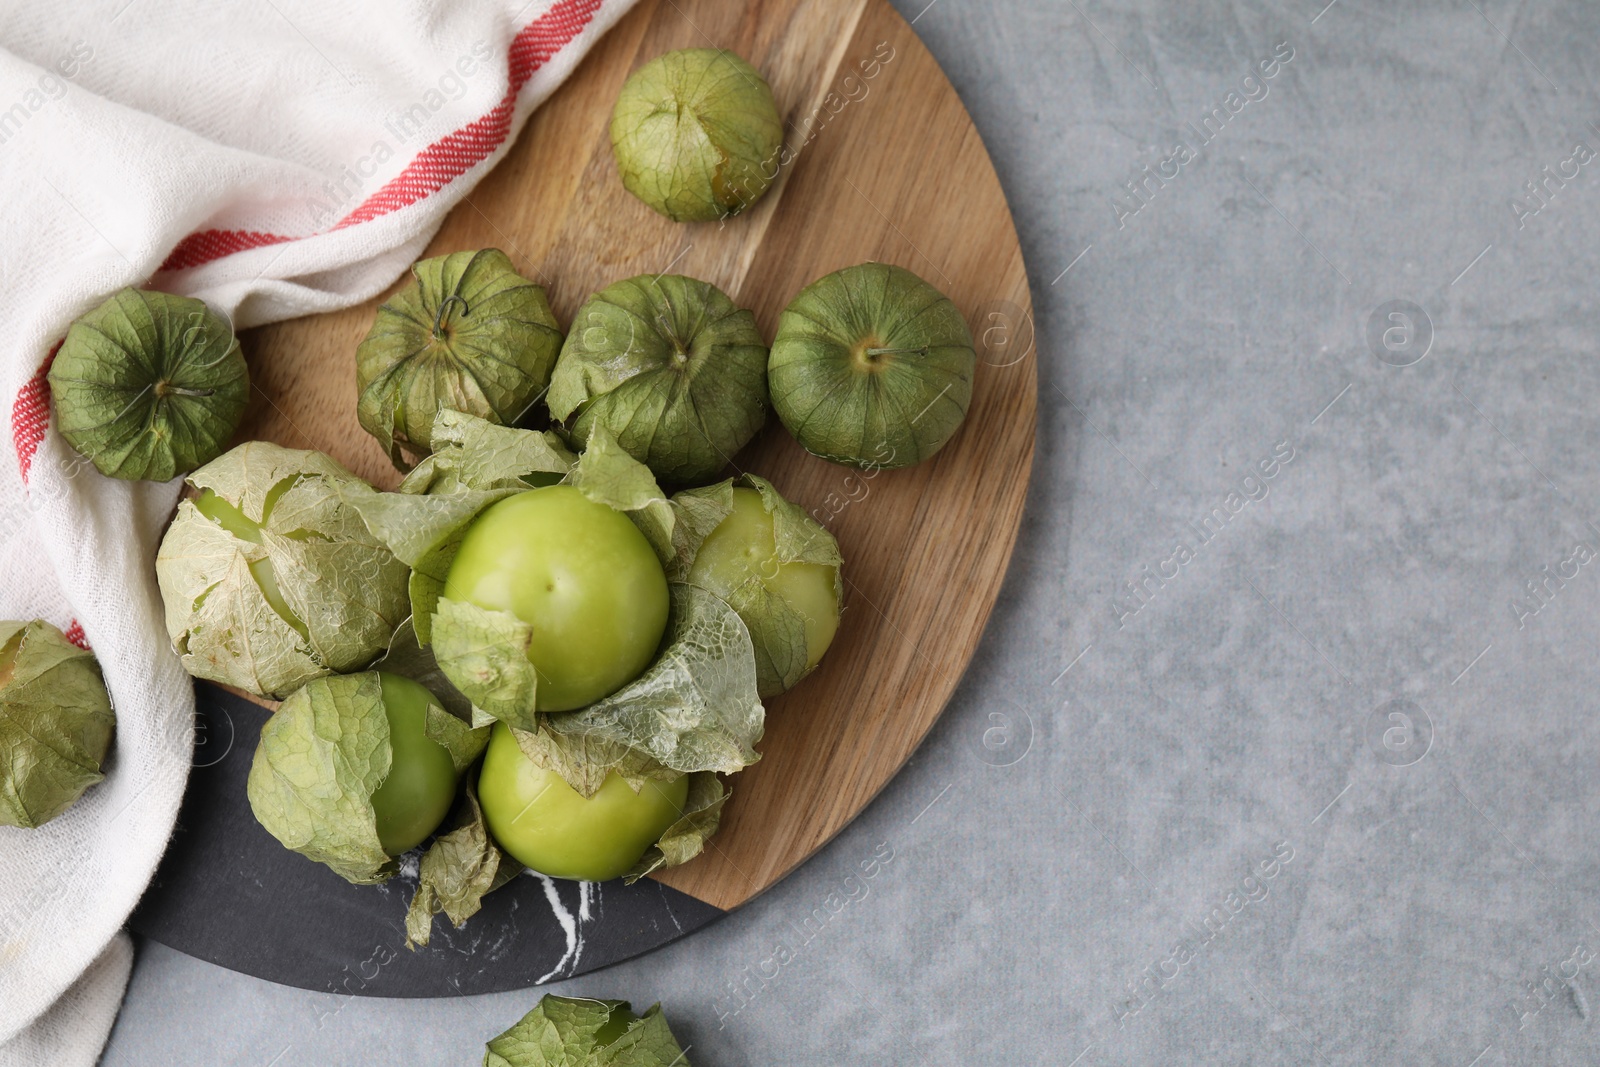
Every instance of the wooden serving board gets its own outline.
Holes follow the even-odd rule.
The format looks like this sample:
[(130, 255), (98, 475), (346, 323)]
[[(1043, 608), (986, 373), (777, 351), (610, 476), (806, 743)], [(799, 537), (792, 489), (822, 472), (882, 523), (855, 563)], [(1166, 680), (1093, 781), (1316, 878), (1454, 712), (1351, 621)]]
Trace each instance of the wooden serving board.
[[(961, 431), (933, 460), (907, 470), (861, 474), (805, 454), (774, 418), (735, 465), (762, 475), (824, 522), (841, 541), (847, 591), (841, 628), (820, 669), (790, 693), (769, 702), (762, 761), (730, 780), (733, 798), (706, 854), (658, 880), (721, 911), (736, 907), (775, 883), (847, 825), (902, 766), (942, 711), (975, 649), (1003, 580), (1018, 528), (1032, 462), (1036, 399), (1030, 296), (1014, 225), (984, 146), (950, 83), (910, 27), (884, 0), (783, 0), (735, 5), (707, 0), (642, 0), (593, 50), (572, 77), (533, 115), (511, 153), (446, 220), (426, 255), (494, 245), (505, 251), (523, 274), (544, 284), (563, 324), (591, 293), (624, 276), (673, 272), (709, 280), (750, 310), (770, 340), (780, 311), (806, 284), (828, 272), (870, 259), (900, 264), (950, 295), (968, 319), (980, 356), (971, 410)], [(750, 60), (771, 82), (797, 156), (753, 209), (725, 223), (675, 224), (656, 215), (622, 189), (607, 135), (610, 110), (627, 75), (667, 49), (725, 47)], [(377, 299), (362, 306), (258, 329), (243, 338), (258, 394), (242, 436), (323, 450), (382, 488), (399, 481), (383, 452), (357, 424), (354, 351), (374, 320)]]

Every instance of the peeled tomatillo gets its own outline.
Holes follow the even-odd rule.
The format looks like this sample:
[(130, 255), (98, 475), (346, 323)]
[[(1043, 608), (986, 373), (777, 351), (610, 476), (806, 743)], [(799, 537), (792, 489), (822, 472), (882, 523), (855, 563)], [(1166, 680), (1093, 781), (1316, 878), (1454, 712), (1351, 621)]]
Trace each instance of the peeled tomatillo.
[(613, 771), (592, 798), (584, 798), (556, 772), (537, 766), (523, 753), (509, 727), (502, 722), (494, 727), (479, 778), (479, 799), (492, 837), (511, 855), (530, 869), (549, 876), (601, 882), (624, 875), (681, 815), (688, 798), (688, 776), (665, 783), (647, 780), (638, 793)]
[(508, 612), (533, 628), (527, 655), (538, 675), (536, 702), (539, 711), (568, 711), (591, 703), (633, 680), (652, 661), (666, 627), (669, 602), (665, 573), (648, 540), (624, 514), (587, 498), (573, 486), (559, 485), (530, 490), (500, 501), (484, 511), (468, 529), (447, 576), (443, 597), (487, 610)]

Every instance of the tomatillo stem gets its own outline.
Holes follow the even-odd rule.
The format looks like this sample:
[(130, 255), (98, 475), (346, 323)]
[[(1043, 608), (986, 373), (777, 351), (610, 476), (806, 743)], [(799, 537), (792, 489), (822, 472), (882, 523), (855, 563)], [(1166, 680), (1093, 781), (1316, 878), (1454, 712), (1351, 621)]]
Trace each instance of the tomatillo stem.
[(464, 298), (457, 294), (451, 294), (442, 301), (436, 315), (432, 332), (434, 339), (441, 339), (441, 328), (445, 313), (452, 303), (459, 303), (463, 309), (461, 313), (464, 317), (470, 314), (470, 310)]
[(190, 389), (176, 386), (164, 380), (156, 383), (154, 387), (155, 394), (159, 398), (171, 395), (176, 395), (192, 397), (209, 397), (215, 395), (215, 389)]

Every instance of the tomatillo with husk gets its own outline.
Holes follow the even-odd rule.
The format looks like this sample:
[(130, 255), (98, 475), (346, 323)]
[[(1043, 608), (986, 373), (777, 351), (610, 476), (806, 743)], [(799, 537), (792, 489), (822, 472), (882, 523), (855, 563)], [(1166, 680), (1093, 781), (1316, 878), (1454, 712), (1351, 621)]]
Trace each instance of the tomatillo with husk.
[(219, 456), (241, 421), (249, 394), (248, 370), (230, 322), (198, 300), (166, 293), (125, 288), (71, 324), (47, 374), (59, 432), (72, 448), (89, 459), (102, 474), (122, 479), (164, 481), (193, 470)]
[(388, 672), (371, 671), (315, 679), (286, 699), (262, 727), (247, 780), (247, 797), (258, 823), (287, 848), (326, 865), (353, 884), (384, 882), (398, 871), (397, 857), (425, 841), (441, 824), (454, 802), (460, 775), (479, 758), (488, 741), (488, 728), (475, 729), (445, 710), (432, 692), (414, 681)]
[(357, 350), (358, 420), (380, 443), (398, 468), (406, 467), (406, 455), (421, 456), (433, 451), (431, 432), (437, 411), (448, 408), (503, 425), (517, 422), (545, 390), (563, 336), (543, 288), (519, 274), (503, 251), (491, 248), (453, 253), (420, 261), (412, 265), (412, 281), (379, 307), (373, 326)]
[(156, 570), (168, 633), (185, 669), (193, 676), (232, 685), (260, 696), (281, 699), (318, 675), (361, 669), (387, 648), (397, 626), (409, 615), (408, 568), (373, 534), (344, 494), (365, 484), (327, 455), (256, 441), (240, 445), (188, 477), (197, 497), (182, 502), (157, 551)]
[(63, 813), (91, 786), (102, 780), (101, 769), (114, 735), (115, 718), (99, 664), (91, 653), (71, 642), (59, 629), (41, 620), (0, 622), (0, 753), (0, 826), (35, 828)]
[(687, 507), (690, 497), (726, 508), (725, 516), (695, 548), (685, 581), (718, 595), (734, 608), (749, 631), (756, 659), (758, 693), (764, 700), (788, 690), (815, 668), (837, 633), (842, 595), (841, 558), (836, 538), (796, 505), (784, 499), (770, 483), (753, 475), (743, 475), (738, 485), (723, 484), (678, 494), (673, 502)]
[(758, 71), (742, 58), (722, 49), (694, 48), (669, 52), (645, 64), (625, 81), (612, 115), (610, 136), (619, 174), (627, 190), (661, 214), (675, 221), (710, 221), (738, 213), (763, 195), (777, 175), (783, 126), (771, 88)]
[(767, 410), (767, 349), (751, 312), (737, 307), (727, 295), (707, 282), (676, 275), (640, 276), (615, 283), (591, 297), (578, 313), (552, 376), (548, 402), (551, 413), (576, 448), (586, 447), (595, 427), (604, 427), (627, 453), (650, 468), (659, 480), (679, 485), (697, 485), (717, 475), (764, 424)]
[(911, 271), (890, 264), (866, 263), (829, 274), (806, 287), (781, 314), (768, 365), (768, 380), (772, 403), (780, 419), (803, 447), (822, 458), (861, 469), (895, 469), (917, 464), (935, 454), (958, 430), (970, 405), (976, 356), (968, 326), (952, 301)]

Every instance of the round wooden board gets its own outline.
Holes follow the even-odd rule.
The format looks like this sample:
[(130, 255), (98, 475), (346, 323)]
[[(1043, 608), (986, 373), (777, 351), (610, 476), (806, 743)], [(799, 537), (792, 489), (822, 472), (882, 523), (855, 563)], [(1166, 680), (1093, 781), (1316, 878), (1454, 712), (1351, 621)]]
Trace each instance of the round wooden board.
[[(721, 830), (703, 857), (657, 876), (660, 882), (725, 912), (777, 882), (851, 821), (902, 766), (940, 714), (973, 654), (1004, 577), (1020, 521), (1032, 461), (1036, 402), (1031, 306), (1022, 256), (1005, 199), (979, 136), (950, 83), (909, 26), (884, 0), (779, 0), (741, 5), (705, 0), (640, 0), (528, 123), (508, 156), (446, 220), (426, 255), (487, 246), (503, 248), (522, 273), (544, 285), (564, 324), (592, 291), (624, 276), (673, 272), (709, 280), (752, 311), (769, 339), (781, 310), (810, 280), (869, 259), (911, 268), (949, 295), (966, 315), (981, 356), (969, 415), (960, 433), (932, 460), (911, 469), (862, 475), (801, 451), (776, 420), (735, 460), (737, 468), (761, 474), (824, 522), (841, 541), (847, 589), (842, 627), (821, 668), (794, 691), (770, 702), (761, 762), (735, 777)], [(748, 59), (770, 79), (797, 155), (758, 205), (727, 223), (674, 225), (623, 191), (606, 137), (610, 109), (626, 76), (667, 49), (725, 47)], [(399, 480), (380, 448), (356, 423), (354, 350), (373, 320), (378, 298), (359, 307), (261, 328), (242, 338), (258, 394), (242, 436), (325, 451), (383, 488)], [(163, 913), (182, 914), (181, 902), (158, 902)], [(671, 938), (638, 943), (639, 952)]]

